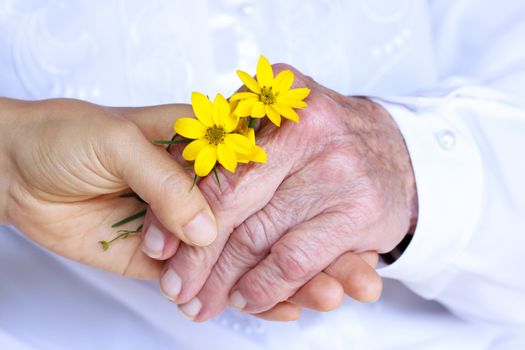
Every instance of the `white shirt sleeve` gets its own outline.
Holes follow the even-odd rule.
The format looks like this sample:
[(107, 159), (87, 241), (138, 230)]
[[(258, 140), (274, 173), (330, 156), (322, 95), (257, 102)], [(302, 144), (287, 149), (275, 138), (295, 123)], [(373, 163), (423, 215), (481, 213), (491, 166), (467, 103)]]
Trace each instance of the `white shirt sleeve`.
[(397, 123), (405, 139), (414, 170), (419, 202), (419, 216), (415, 234), (407, 249), (396, 262), (379, 270), (382, 276), (400, 280), (421, 296), (439, 301), (453, 312), (465, 318), (507, 324), (525, 324), (525, 48), (521, 43), (525, 35), (525, 3), (521, 1), (483, 2), (456, 2), (456, 6), (444, 0), (433, 8), (436, 21), (436, 59), (442, 69), (442, 82), (436, 87), (412, 97), (384, 97), (374, 99), (389, 111)]

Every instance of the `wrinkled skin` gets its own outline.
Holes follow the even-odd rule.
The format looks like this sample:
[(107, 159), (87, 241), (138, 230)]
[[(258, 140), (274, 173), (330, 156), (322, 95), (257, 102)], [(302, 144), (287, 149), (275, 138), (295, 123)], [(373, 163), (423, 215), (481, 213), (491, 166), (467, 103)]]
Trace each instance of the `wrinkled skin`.
[[(184, 246), (162, 257), (166, 258), (174, 253), (165, 268), (176, 272), (180, 278), (182, 286), (179, 293), (174, 295), (165, 290), (171, 300), (182, 305), (181, 310), (196, 321), (208, 320), (230, 304), (251, 313), (263, 312), (294, 295), (299, 288), (323, 270), (329, 271), (331, 263), (347, 251), (360, 252), (372, 251), (387, 252), (393, 249), (415, 223), (417, 214), (417, 197), (411, 164), (403, 138), (391, 116), (378, 105), (365, 98), (346, 97), (324, 87), (296, 71), (295, 87), (308, 86), (312, 91), (307, 100), (309, 106), (300, 112), (301, 121), (297, 125), (286, 120), (279, 129), (270, 124), (263, 124), (258, 132), (258, 143), (268, 153), (268, 163), (240, 167), (235, 174), (219, 171), (220, 187), (211, 176), (202, 180), (199, 186), (216, 215), (219, 226), (219, 237), (213, 244), (203, 249)], [(277, 64), (273, 71), (293, 68)], [(157, 220), (149, 214), (148, 224)]]
[[(171, 235), (166, 250), (175, 250), (183, 236), (179, 229), (198, 212), (210, 209), (197, 187), (190, 191), (192, 180), (185, 169), (177, 164), (165, 150), (152, 144), (150, 140), (170, 138), (174, 118), (193, 116), (189, 105), (173, 105), (139, 108), (108, 108), (80, 101), (63, 99), (31, 102), (0, 98), (0, 164), (3, 172), (0, 184), (0, 222), (14, 225), (34, 241), (59, 255), (99, 268), (134, 278), (158, 279), (163, 267), (162, 262), (148, 258), (140, 249), (141, 241), (138, 236), (117, 242), (105, 253), (97, 242), (114, 237), (116, 229), (109, 227), (115, 222), (146, 207), (134, 199), (122, 199), (117, 196), (132, 189), (139, 193), (160, 220), (164, 228), (178, 235)], [(377, 299), (381, 288), (380, 280), (372, 268), (377, 260), (376, 254), (356, 255), (349, 253), (334, 263), (332, 275), (327, 272), (320, 273), (304, 286), (290, 301), (284, 302), (261, 314), (262, 318), (284, 321), (299, 318), (300, 306), (325, 311), (340, 305), (344, 291), (359, 300)], [(122, 227), (129, 229), (135, 229), (142, 221), (138, 220)], [(359, 286), (363, 284), (372, 286), (369, 293)]]

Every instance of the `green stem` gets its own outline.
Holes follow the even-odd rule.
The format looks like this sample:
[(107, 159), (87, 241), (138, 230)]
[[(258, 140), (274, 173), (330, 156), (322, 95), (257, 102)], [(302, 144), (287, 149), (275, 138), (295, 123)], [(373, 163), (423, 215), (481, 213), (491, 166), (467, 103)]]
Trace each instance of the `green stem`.
[(251, 117), (250, 116), (249, 123), (248, 127), (253, 129), (254, 127), (255, 129), (256, 123), (256, 119)]
[(217, 166), (216, 165), (213, 169), (214, 174), (215, 176), (215, 180), (216, 180), (219, 187), (219, 189), (221, 189), (221, 185), (218, 174), (217, 170)]
[(191, 192), (193, 188), (194, 188), (198, 181), (199, 177), (195, 174), (194, 176), (193, 183), (189, 190), (189, 192)]
[(133, 192), (128, 192), (130, 193), (123, 194), (118, 197), (123, 198), (133, 198), (143, 203), (146, 203), (137, 193)]
[(147, 210), (145, 209), (142, 210), (122, 220), (115, 223), (111, 226), (113, 228), (118, 227), (135, 220), (143, 216), (145, 216)]
[(101, 244), (104, 251), (108, 250), (111, 244), (117, 240), (120, 239), (124, 239), (129, 237), (129, 235), (134, 234), (138, 234), (142, 233), (142, 231), (143, 225), (141, 224), (134, 230), (121, 230), (117, 231), (118, 235), (109, 241), (99, 241), (100, 245)]

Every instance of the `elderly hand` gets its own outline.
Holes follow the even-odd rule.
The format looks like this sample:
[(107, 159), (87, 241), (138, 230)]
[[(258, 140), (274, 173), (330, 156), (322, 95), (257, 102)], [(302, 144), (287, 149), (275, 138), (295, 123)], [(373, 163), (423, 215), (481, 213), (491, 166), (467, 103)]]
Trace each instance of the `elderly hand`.
[[(164, 150), (151, 144), (151, 140), (170, 138), (174, 118), (192, 115), (189, 105), (171, 105), (137, 108), (109, 108), (73, 100), (52, 100), (33, 102), (0, 99), (0, 166), (4, 175), (0, 178), (0, 223), (12, 223), (35, 241), (57, 253), (75, 260), (131, 277), (158, 279), (162, 266), (160, 262), (147, 258), (139, 248), (141, 241), (137, 239), (123, 240), (104, 253), (97, 242), (115, 236), (111, 224), (146, 207), (135, 200), (118, 198), (118, 194), (130, 186), (148, 200), (150, 206), (166, 227), (170, 227), (173, 233), (166, 240), (165, 251), (174, 251), (179, 243), (179, 238), (192, 242), (181, 228), (187, 219), (209, 209), (196, 187), (190, 193), (191, 179)], [(289, 300), (257, 316), (267, 319), (283, 321), (299, 318), (300, 305), (322, 311), (339, 306), (344, 290), (358, 299), (369, 297), (357, 286), (364, 282), (376, 289), (370, 290), (377, 295), (382, 287), (380, 281), (371, 271), (378, 257), (373, 253), (357, 256), (349, 253), (339, 259), (330, 274), (320, 273)], [(215, 233), (213, 225), (197, 238), (207, 235), (212, 239)], [(128, 224), (127, 228), (135, 228), (142, 220)]]
[[(30, 102), (0, 98), (0, 158), (2, 170), (0, 185), (0, 223), (6, 222), (15, 226), (36, 242), (60, 255), (100, 268), (132, 277), (159, 279), (162, 264), (147, 257), (140, 249), (141, 239), (125, 239), (104, 253), (97, 242), (114, 237), (117, 229), (110, 228), (112, 224), (146, 207), (132, 198), (124, 199), (117, 197), (131, 188), (147, 202), (165, 227), (189, 244), (206, 245), (212, 242), (217, 235), (215, 219), (205, 199), (197, 187), (190, 191), (192, 180), (183, 167), (176, 163), (165, 150), (152, 144), (152, 140), (170, 137), (174, 117), (191, 116), (191, 109), (184, 105), (178, 105), (138, 108), (109, 108), (74, 100), (50, 100)], [(137, 221), (121, 228), (135, 229), (141, 222)]]
[[(258, 142), (268, 153), (268, 164), (240, 167), (235, 174), (219, 171), (220, 188), (212, 177), (205, 178), (199, 186), (216, 214), (219, 228), (219, 238), (204, 250), (182, 245), (168, 263), (160, 285), (168, 298), (181, 305), (181, 310), (197, 322), (211, 318), (229, 304), (251, 313), (263, 312), (289, 297), (314, 276), (324, 270), (343, 253), (348, 251), (361, 252), (370, 251), (387, 252), (393, 249), (415, 223), (417, 212), (417, 197), (410, 159), (401, 134), (391, 116), (378, 105), (365, 98), (345, 97), (320, 85), (296, 71), (296, 85), (309, 87), (312, 91), (308, 101), (309, 107), (299, 112), (301, 120), (298, 125), (287, 121), (279, 128), (271, 124), (264, 124), (258, 132)], [(161, 225), (151, 214), (145, 225)]]

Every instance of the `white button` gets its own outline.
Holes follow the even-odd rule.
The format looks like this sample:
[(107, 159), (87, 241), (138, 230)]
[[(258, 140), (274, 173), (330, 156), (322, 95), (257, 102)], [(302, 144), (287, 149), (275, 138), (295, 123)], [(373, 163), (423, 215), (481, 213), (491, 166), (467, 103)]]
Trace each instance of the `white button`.
[(448, 150), (452, 149), (454, 146), (456, 142), (456, 137), (454, 133), (452, 131), (448, 130), (444, 130), (440, 132), (439, 132), (437, 136), (439, 144), (440, 144), (443, 149)]

